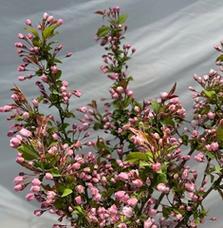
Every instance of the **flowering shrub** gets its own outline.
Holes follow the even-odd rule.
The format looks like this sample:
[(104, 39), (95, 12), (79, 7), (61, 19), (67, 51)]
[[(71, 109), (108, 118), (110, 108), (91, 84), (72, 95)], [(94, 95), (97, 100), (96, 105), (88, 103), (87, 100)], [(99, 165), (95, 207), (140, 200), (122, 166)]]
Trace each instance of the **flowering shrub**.
[[(191, 87), (194, 103), (191, 122), (185, 119), (186, 112), (175, 92), (176, 83), (169, 92), (164, 92), (156, 99), (146, 99), (142, 102), (137, 101), (132, 90), (129, 89), (129, 83), (132, 79), (127, 70), (127, 63), (136, 50), (128, 44), (123, 43), (125, 33), (128, 28), (125, 24), (127, 16), (120, 13), (120, 9), (117, 7), (95, 12), (106, 20), (106, 24), (100, 27), (97, 32), (97, 40), (104, 49), (102, 71), (111, 81), (110, 91), (111, 99), (102, 99), (99, 106), (95, 100), (83, 107), (77, 107), (74, 113), (70, 108), (70, 100), (81, 96), (81, 91), (70, 89), (67, 81), (61, 79), (62, 73), (60, 67), (61, 61), (58, 56), (63, 46), (52, 40), (63, 21), (45, 13), (36, 29), (31, 20), (25, 20), (27, 34), (18, 33), (18, 38), (22, 41), (15, 43), (18, 55), (22, 58), (23, 62), (18, 68), (18, 72), (29, 73), (18, 77), (20, 81), (35, 78), (40, 95), (29, 101), (20, 88), (16, 86), (11, 89), (13, 102), (0, 108), (0, 112), (10, 112), (9, 120), (14, 120), (14, 124), (10, 128), (8, 134), (10, 138), (10, 146), (18, 151), (16, 162), (26, 168), (29, 172), (20, 172), (14, 181), (16, 191), (28, 190), (26, 197), (27, 201), (37, 200), (40, 204), (40, 208), (34, 211), (35, 215), (39, 216), (46, 212), (58, 215), (60, 223), (65, 220), (66, 224), (54, 224), (53, 227), (116, 227), (120, 228), (133, 227), (155, 228), (160, 227), (194, 227), (203, 222), (207, 214), (207, 210), (204, 206), (204, 201), (211, 192), (218, 191), (223, 198), (222, 169), (223, 159), (222, 155), (223, 141), (223, 78), (217, 71), (212, 70), (206, 75), (194, 77), (200, 86), (199, 92)], [(51, 109), (53, 114), (43, 114), (41, 106)], [(217, 58), (217, 63), (222, 71), (223, 54)], [(222, 53), (222, 45), (217, 45), (216, 49)], [(72, 53), (68, 52), (64, 57), (70, 57)], [(197, 167), (204, 170), (198, 173)]]

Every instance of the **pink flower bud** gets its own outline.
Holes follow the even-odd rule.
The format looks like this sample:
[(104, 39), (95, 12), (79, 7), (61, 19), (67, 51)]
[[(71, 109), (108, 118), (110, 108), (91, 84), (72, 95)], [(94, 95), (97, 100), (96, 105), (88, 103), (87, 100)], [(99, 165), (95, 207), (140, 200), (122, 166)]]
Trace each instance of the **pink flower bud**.
[(15, 47), (19, 48), (23, 48), (24, 46), (24, 44), (20, 42), (16, 42), (15, 45)]
[(30, 191), (34, 192), (35, 193), (39, 192), (40, 190), (40, 186), (34, 185), (36, 186), (32, 186), (30, 189)]
[(19, 39), (24, 39), (25, 37), (22, 33), (18, 33), (17, 36)]
[(162, 92), (160, 96), (161, 96), (162, 99), (166, 99), (168, 97), (168, 93), (166, 92)]
[(125, 181), (129, 179), (128, 174), (124, 172), (121, 172), (118, 176), (118, 180), (120, 180)]
[(34, 106), (34, 107), (38, 107), (39, 103), (37, 99), (33, 99), (32, 102)]
[(118, 228), (127, 228), (127, 225), (124, 223), (120, 223), (118, 226)]
[(31, 19), (26, 19), (25, 22), (26, 25), (31, 26), (32, 24), (32, 23)]
[(125, 216), (129, 218), (132, 217), (133, 213), (133, 209), (132, 208), (128, 206), (124, 206), (122, 210), (122, 212)]
[(84, 193), (84, 186), (80, 185), (77, 185), (75, 189), (77, 192), (81, 194), (82, 193)]
[(32, 185), (35, 186), (40, 186), (41, 185), (41, 181), (37, 178), (34, 178), (32, 181)]
[(67, 52), (65, 57), (70, 57), (74, 54), (72, 52)]
[(32, 136), (32, 132), (24, 128), (22, 128), (19, 132), (22, 136), (27, 137), (31, 137)]
[(77, 162), (73, 164), (72, 167), (72, 168), (76, 170), (80, 169), (81, 166), (80, 163)]
[(47, 22), (51, 23), (54, 19), (54, 17), (52, 16), (48, 16), (47, 18)]
[(33, 34), (29, 33), (25, 36), (29, 39), (32, 40), (33, 38)]
[(73, 93), (76, 97), (80, 97), (82, 95), (80, 91), (81, 90), (74, 90)]
[(81, 204), (82, 203), (82, 199), (81, 196), (76, 196), (78, 197), (74, 197), (76, 198), (74, 199), (77, 204)]
[(204, 162), (205, 157), (203, 153), (199, 152), (198, 154), (194, 156), (194, 159), (199, 162)]
[(24, 180), (24, 176), (18, 176), (14, 178), (14, 182), (16, 185), (19, 184), (23, 184)]
[(128, 96), (132, 97), (133, 95), (133, 91), (131, 90), (127, 90), (126, 93)]
[(161, 168), (161, 164), (157, 162), (157, 163), (152, 164), (152, 167), (151, 167), (153, 171), (154, 172), (156, 172), (160, 171)]
[(25, 197), (27, 201), (31, 201), (35, 199), (35, 197), (34, 193), (28, 193)]
[(157, 190), (164, 193), (168, 193), (170, 189), (169, 190), (169, 186), (168, 188), (164, 183), (159, 183), (157, 186)]
[(143, 186), (143, 184), (142, 180), (138, 179), (134, 180), (133, 179), (132, 183), (134, 187), (139, 188)]
[(117, 92), (119, 93), (123, 93), (124, 91), (123, 87), (122, 86), (118, 86), (116, 89)]
[(59, 70), (55, 64), (54, 66), (50, 66), (52, 67), (50, 68), (53, 74), (56, 74), (58, 71)]
[(189, 183), (189, 182), (185, 184), (185, 189), (190, 192), (193, 192), (195, 189), (195, 184), (193, 183)]
[(20, 81), (24, 81), (25, 80), (25, 76), (19, 76), (18, 79)]
[(209, 113), (207, 115), (210, 120), (213, 120), (215, 116), (215, 113), (211, 112), (207, 112)]
[(21, 141), (18, 137), (14, 137), (10, 139), (10, 147), (15, 148), (19, 147), (21, 145)]
[(48, 17), (49, 16), (47, 12), (44, 12), (43, 17), (43, 18), (45, 21)]
[(22, 191), (24, 189), (24, 185), (22, 184), (18, 184), (14, 186), (14, 190), (17, 191)]
[(127, 204), (132, 207), (134, 207), (137, 203), (138, 202), (137, 198), (130, 198), (129, 200), (128, 198)]
[(216, 142), (212, 142), (210, 145), (210, 147), (211, 151), (216, 152), (219, 148), (219, 144)]
[(24, 158), (20, 155), (21, 156), (17, 155), (16, 162), (19, 163), (19, 164), (24, 162)]
[(24, 112), (22, 115), (23, 119), (26, 120), (28, 119), (30, 115), (29, 114), (28, 112)]
[(52, 174), (48, 172), (48, 173), (45, 174), (45, 178), (48, 180), (52, 180), (53, 179), (53, 175)]
[(63, 24), (64, 22), (64, 20), (62, 19), (58, 19), (57, 21), (57, 25), (59, 25), (59, 26)]

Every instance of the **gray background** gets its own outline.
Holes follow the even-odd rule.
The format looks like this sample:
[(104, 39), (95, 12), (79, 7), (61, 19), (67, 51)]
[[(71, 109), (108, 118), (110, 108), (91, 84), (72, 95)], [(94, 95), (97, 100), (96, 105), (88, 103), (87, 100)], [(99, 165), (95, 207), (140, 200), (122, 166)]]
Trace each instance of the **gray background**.
[[(0, 106), (9, 102), (9, 90), (17, 79), (18, 74), (16, 68), (20, 61), (15, 52), (14, 44), (17, 33), (23, 31), (23, 23), (26, 18), (30, 18), (37, 23), (44, 12), (48, 12), (56, 17), (60, 17), (65, 20), (65, 24), (62, 28), (63, 33), (58, 37), (65, 45), (65, 50), (71, 50), (75, 55), (63, 64), (64, 78), (68, 80), (73, 87), (81, 89), (83, 95), (81, 99), (74, 101), (76, 107), (86, 103), (91, 99), (103, 96), (110, 83), (99, 70), (102, 48), (94, 42), (96, 28), (101, 24), (101, 20), (92, 12), (112, 6), (119, 5), (129, 16), (128, 24), (129, 28), (127, 41), (136, 47), (137, 52), (131, 61), (129, 70), (135, 79), (135, 83), (131, 85), (138, 99), (145, 97), (157, 96), (160, 92), (168, 90), (174, 82), (178, 82), (177, 92), (188, 111), (191, 107), (191, 94), (187, 89), (190, 84), (196, 86), (192, 79), (193, 73), (204, 73), (215, 67), (214, 62), (216, 54), (212, 46), (223, 38), (223, 0), (217, 0), (99, 0), (44, 0), (33, 1), (25, 0), (0, 0), (0, 67), (1, 71), (0, 84)], [(24, 194), (14, 194), (12, 181), (20, 168), (15, 162), (16, 153), (10, 147), (6, 135), (9, 124), (5, 119), (7, 115), (0, 115), (0, 189), (0, 227), (18, 228), (35, 227), (50, 227), (52, 217), (35, 218), (32, 214), (32, 206), (23, 200)], [(215, 227), (223, 227), (223, 220), (221, 216), (223, 212), (222, 200), (217, 195), (213, 194), (208, 199), (209, 214), (219, 217), (216, 223), (211, 224)], [(36, 93), (31, 81), (18, 83), (31, 98)], [(210, 227), (209, 222), (200, 227)]]

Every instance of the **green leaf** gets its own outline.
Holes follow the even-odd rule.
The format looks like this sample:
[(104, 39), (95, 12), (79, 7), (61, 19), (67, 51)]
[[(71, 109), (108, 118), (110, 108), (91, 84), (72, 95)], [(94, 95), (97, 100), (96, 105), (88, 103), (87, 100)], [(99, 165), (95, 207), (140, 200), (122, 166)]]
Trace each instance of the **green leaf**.
[(53, 36), (54, 35), (56, 34), (54, 32), (57, 27), (57, 25), (52, 25), (48, 27), (47, 27), (44, 29), (42, 34), (44, 39), (47, 39)]
[(84, 213), (84, 211), (82, 207), (80, 206), (75, 206), (75, 209), (74, 209), (77, 213), (78, 214), (83, 215)]
[(211, 99), (216, 95), (216, 92), (211, 90), (210, 91), (208, 90), (203, 90), (203, 92), (205, 95), (207, 97)]
[(143, 161), (139, 161), (139, 166), (141, 167), (145, 167), (150, 166), (150, 163)]
[(128, 17), (128, 15), (126, 14), (122, 14), (124, 15), (120, 15), (118, 18), (118, 24), (124, 24), (126, 21)]
[(62, 63), (62, 61), (57, 58), (54, 58), (53, 62), (54, 60), (54, 63)]
[(39, 36), (38, 38), (37, 36), (33, 38), (32, 42), (34, 46), (40, 47), (42, 43), (41, 44), (41, 39), (40, 41)]
[(34, 28), (30, 26), (26, 27), (25, 26), (25, 30), (28, 32), (32, 33), (35, 37), (39, 37), (38, 31)]
[(52, 92), (52, 94), (59, 95), (61, 94), (55, 89), (53, 89)]
[(73, 190), (69, 188), (65, 188), (62, 195), (61, 196), (61, 197), (65, 197), (71, 194), (72, 194)]
[(217, 61), (221, 61), (222, 63), (223, 59), (223, 55), (221, 55), (215, 60)]
[(220, 174), (222, 173), (222, 167), (219, 165), (217, 165), (214, 167), (215, 173)]
[(108, 36), (108, 34), (110, 30), (111, 29), (107, 26), (104, 25), (102, 26), (98, 29), (97, 33), (96, 33), (98, 37), (105, 37), (107, 34)]
[(222, 126), (218, 126), (217, 130), (216, 131), (216, 137), (218, 142), (222, 142), (223, 140), (223, 127)]
[(26, 159), (24, 160), (31, 160), (39, 158), (38, 154), (32, 146), (28, 144), (24, 144), (20, 146), (16, 149), (21, 153), (22, 153), (24, 158)]
[(205, 154), (209, 157), (207, 158), (214, 159), (215, 157), (215, 155), (211, 152), (206, 152)]
[(158, 178), (157, 179), (158, 183), (167, 183), (168, 182), (167, 179), (167, 174), (162, 172), (158, 173)]
[(155, 100), (151, 102), (151, 106), (154, 112), (157, 113), (158, 113), (161, 107), (161, 104), (159, 103)]
[(148, 159), (146, 153), (142, 152), (130, 152), (126, 157), (126, 161), (134, 163), (138, 163), (140, 161), (147, 161)]
[(60, 171), (56, 168), (52, 168), (51, 170), (50, 168), (50, 172), (53, 176), (54, 177), (59, 177), (62, 175), (58, 172)]

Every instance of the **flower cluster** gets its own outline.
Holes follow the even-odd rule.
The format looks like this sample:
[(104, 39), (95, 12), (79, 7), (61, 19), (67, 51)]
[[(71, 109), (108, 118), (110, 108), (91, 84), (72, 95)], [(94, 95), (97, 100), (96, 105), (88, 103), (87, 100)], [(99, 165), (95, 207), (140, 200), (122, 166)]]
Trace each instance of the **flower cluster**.
[[(10, 138), (10, 146), (18, 151), (16, 161), (20, 165), (26, 168), (29, 172), (21, 172), (14, 180), (14, 191), (21, 191), (28, 189), (26, 196), (27, 201), (37, 200), (41, 207), (33, 212), (37, 217), (46, 212), (57, 214), (59, 223), (52, 227), (110, 227), (125, 228), (142, 227), (146, 228), (189, 227), (195, 227), (204, 222), (207, 215), (207, 210), (204, 206), (204, 201), (211, 192), (218, 191), (223, 198), (222, 175), (223, 158), (222, 154), (223, 142), (223, 79), (219, 72), (212, 70), (206, 75), (193, 77), (201, 85), (199, 92), (191, 87), (194, 103), (191, 121), (186, 120), (186, 112), (176, 93), (176, 84), (167, 92), (162, 92), (159, 97), (152, 99), (146, 99), (142, 102), (137, 101), (133, 92), (129, 87), (130, 81), (134, 79), (129, 75), (127, 62), (137, 50), (129, 44), (123, 43), (125, 33), (127, 29), (126, 23), (127, 15), (121, 13), (119, 7), (115, 7), (95, 12), (106, 20), (106, 24), (101, 26), (97, 32), (97, 40), (104, 48), (106, 53), (102, 56), (103, 62), (100, 70), (112, 81), (109, 91), (111, 95), (110, 99), (102, 98), (100, 104), (93, 100), (88, 105), (76, 108), (76, 113), (70, 110), (70, 98), (81, 96), (81, 92), (77, 90), (70, 90), (68, 81), (61, 80), (62, 72), (59, 65), (61, 61), (57, 56), (64, 46), (51, 40), (57, 33), (58, 28), (64, 21), (44, 13), (41, 21), (35, 28), (30, 18), (25, 21), (27, 34), (18, 33), (18, 37), (21, 41), (15, 43), (18, 55), (22, 58), (23, 63), (18, 66), (18, 71), (24, 73), (17, 78), (21, 81), (28, 79), (36, 79), (35, 84), (39, 88), (40, 95), (29, 101), (20, 88), (16, 86), (11, 89), (13, 102), (0, 108), (0, 112), (10, 112), (9, 120), (15, 120), (8, 132)], [(56, 114), (46, 114), (40, 111), (42, 105), (47, 105), (48, 109), (58, 110)], [(216, 60), (221, 72), (223, 59), (222, 55)], [(198, 172), (198, 165), (203, 168), (204, 172)], [(222, 53), (221, 44), (215, 48)], [(70, 57), (73, 53), (67, 52), (64, 57)], [(64, 219), (68, 225), (60, 224)]]

